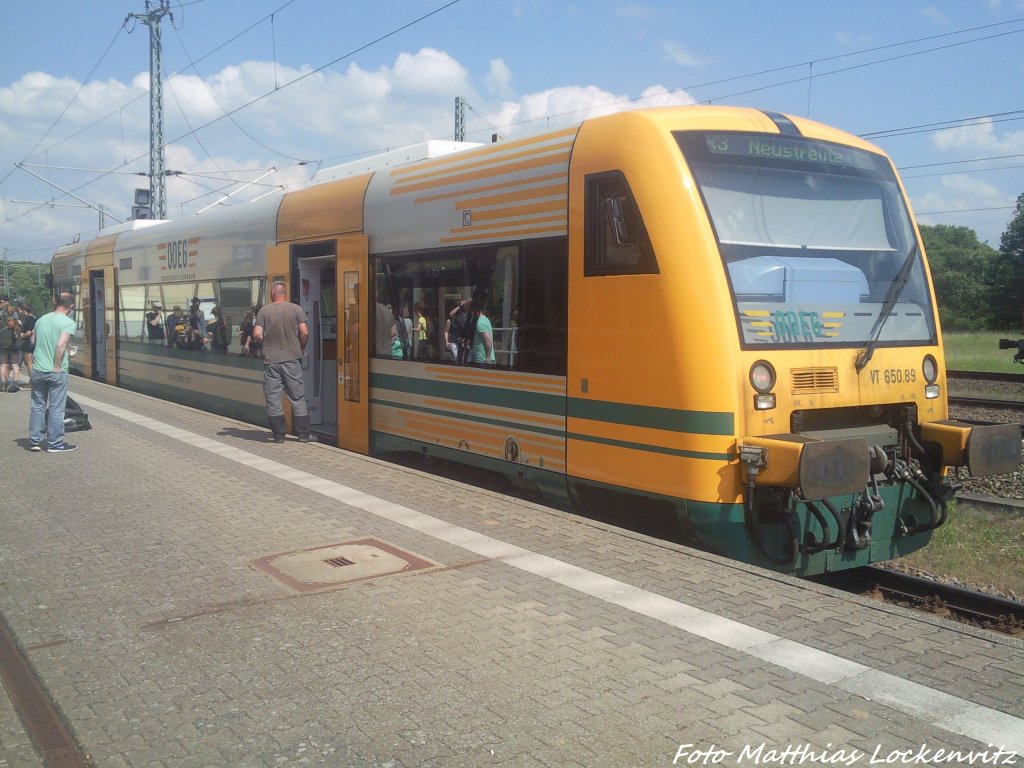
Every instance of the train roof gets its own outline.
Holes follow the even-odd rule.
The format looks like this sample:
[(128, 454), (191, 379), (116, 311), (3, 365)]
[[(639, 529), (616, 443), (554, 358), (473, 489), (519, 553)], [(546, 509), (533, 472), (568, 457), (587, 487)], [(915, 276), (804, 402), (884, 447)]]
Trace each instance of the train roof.
[(328, 182), (363, 174), (380, 171), (424, 160), (432, 159), (468, 149), (485, 146), (479, 143), (450, 141), (431, 140), (424, 142), (392, 150), (350, 162), (322, 169), (316, 173), (310, 183), (312, 185)]
[[(507, 142), (485, 143), (430, 140), (322, 169), (306, 182), (292, 185), (255, 199), (176, 219), (137, 219), (101, 229), (97, 237), (127, 235), (128, 241), (143, 236), (142, 230), (163, 225), (172, 230), (190, 226), (186, 222), (199, 220), (205, 226), (229, 210), (228, 217), (239, 216), (244, 219), (265, 214), (266, 205), (276, 206), (290, 193), (366, 174), (373, 174), (461, 153), (488, 154), (492, 148), (501, 153), (502, 146), (525, 142), (533, 143), (547, 136), (577, 130), (589, 124), (614, 123), (638, 125), (643, 123), (673, 130), (721, 130), (777, 133), (779, 129), (773, 113), (754, 108), (722, 105), (688, 105), (631, 110), (591, 117), (575, 124), (522, 137)], [(883, 154), (882, 150), (852, 134), (806, 118), (784, 115), (804, 137), (837, 142)], [(54, 257), (68, 257), (84, 252), (85, 248), (70, 244), (57, 250)]]

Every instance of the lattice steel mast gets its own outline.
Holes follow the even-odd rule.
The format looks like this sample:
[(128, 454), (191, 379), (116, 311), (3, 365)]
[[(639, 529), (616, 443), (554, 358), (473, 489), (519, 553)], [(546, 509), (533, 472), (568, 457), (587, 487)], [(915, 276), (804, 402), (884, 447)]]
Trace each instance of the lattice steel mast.
[(465, 97), (455, 97), (455, 116), (454, 137), (455, 141), (465, 141)]
[(124, 21), (133, 18), (149, 27), (150, 35), (150, 167), (149, 176), (150, 180), (151, 206), (154, 218), (166, 219), (165, 165), (163, 131), (163, 106), (161, 73), (162, 61), (160, 22), (165, 14), (174, 18), (169, 6), (170, 0), (145, 0), (146, 12), (129, 14)]

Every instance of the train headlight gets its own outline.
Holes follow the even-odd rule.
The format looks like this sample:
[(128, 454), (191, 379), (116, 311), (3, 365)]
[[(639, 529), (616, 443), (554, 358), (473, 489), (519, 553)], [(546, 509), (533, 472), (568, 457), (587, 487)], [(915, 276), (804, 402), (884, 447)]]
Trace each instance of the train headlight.
[(937, 399), (940, 395), (940, 387), (935, 383), (937, 378), (938, 372), (937, 362), (934, 357), (930, 355), (926, 355), (923, 360), (922, 367), (922, 371), (926, 382), (925, 393), (926, 399)]
[(934, 357), (930, 355), (925, 355), (922, 366), (922, 370), (926, 383), (930, 385), (935, 384), (937, 378), (938, 370), (936, 361)]
[(763, 360), (754, 363), (750, 370), (750, 382), (753, 387), (758, 393), (763, 394), (769, 393), (774, 386), (776, 378), (775, 370), (771, 364)]
[(772, 365), (768, 361), (760, 360), (752, 365), (749, 375), (750, 382), (757, 393), (754, 397), (754, 410), (768, 410), (776, 407), (776, 395), (771, 392), (776, 380), (776, 374)]

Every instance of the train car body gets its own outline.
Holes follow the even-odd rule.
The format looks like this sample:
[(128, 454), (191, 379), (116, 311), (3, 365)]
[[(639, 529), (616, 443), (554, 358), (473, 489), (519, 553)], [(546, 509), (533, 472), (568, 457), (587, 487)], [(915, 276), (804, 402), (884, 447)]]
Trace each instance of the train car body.
[[(491, 469), (557, 503), (674, 514), (697, 545), (733, 558), (804, 576), (893, 558), (922, 546), (946, 514), (945, 467), (968, 465), (976, 475), (1010, 471), (1020, 458), (1020, 436), (1015, 427), (965, 425), (948, 419), (940, 329), (925, 256), (893, 165), (880, 150), (855, 137), (811, 121), (751, 109), (690, 107), (620, 113), (542, 135), (480, 147), (438, 143), (323, 172), (307, 187), (188, 219), (143, 225), (59, 250), (53, 264), (55, 285), (80, 292), (81, 372), (110, 383), (264, 424), (261, 361), (239, 354), (238, 329), (246, 311), (265, 300), (268, 281), (282, 279), (307, 314), (312, 337), (303, 362), (312, 422), (332, 443), (359, 452), (410, 451)], [(208, 315), (216, 303), (232, 325), (233, 341), (226, 355), (149, 338), (146, 316), (194, 303)]]

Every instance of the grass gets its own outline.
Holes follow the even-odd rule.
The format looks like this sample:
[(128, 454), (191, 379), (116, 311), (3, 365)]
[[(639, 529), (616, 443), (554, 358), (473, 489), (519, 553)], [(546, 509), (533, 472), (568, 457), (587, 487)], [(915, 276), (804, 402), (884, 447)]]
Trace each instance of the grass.
[(926, 547), (900, 559), (899, 563), (945, 578), (957, 578), (960, 583), (983, 588), (989, 587), (1024, 598), (1024, 517), (1019, 516), (959, 509), (954, 501), (950, 506), (949, 520), (934, 532), (931, 541)]
[(1012, 362), (1017, 349), (999, 349), (999, 339), (1004, 338), (1011, 338), (1015, 341), (1024, 337), (1024, 335), (1012, 335), (1007, 332), (951, 332), (944, 335), (945, 356), (947, 369), (954, 370), (989, 372), (1024, 373), (1024, 366)]

